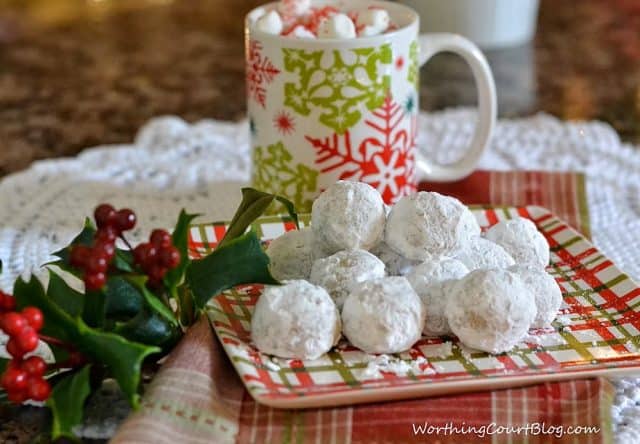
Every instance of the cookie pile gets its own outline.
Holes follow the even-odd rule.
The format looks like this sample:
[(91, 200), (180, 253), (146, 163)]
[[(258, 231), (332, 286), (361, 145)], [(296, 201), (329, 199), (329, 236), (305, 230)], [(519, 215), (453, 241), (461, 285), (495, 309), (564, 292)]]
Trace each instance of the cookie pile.
[(366, 8), (356, 9), (348, 9), (330, 5), (319, 7), (311, 7), (311, 0), (281, 0), (274, 5), (258, 8), (252, 11), (248, 16), (249, 24), (256, 30), (266, 33), (304, 39), (347, 39), (379, 35), (394, 29), (389, 13), (383, 8), (371, 6)]
[(368, 353), (399, 353), (408, 349), (423, 336), (456, 335), (465, 346), (492, 353), (501, 353), (511, 349), (526, 336), (530, 328), (545, 328), (555, 318), (562, 301), (561, 289), (545, 269), (549, 261), (549, 248), (546, 240), (529, 219), (519, 218), (501, 222), (491, 227), (483, 234), (473, 214), (459, 200), (433, 192), (420, 192), (403, 198), (390, 208), (384, 204), (378, 192), (368, 184), (340, 180), (322, 193), (312, 205), (311, 227), (289, 232), (271, 242), (267, 250), (271, 263), (271, 273), (284, 285), (266, 288), (256, 307), (252, 324), (252, 339), (261, 351), (285, 358), (315, 359), (328, 351), (336, 344), (341, 332), (355, 346)]

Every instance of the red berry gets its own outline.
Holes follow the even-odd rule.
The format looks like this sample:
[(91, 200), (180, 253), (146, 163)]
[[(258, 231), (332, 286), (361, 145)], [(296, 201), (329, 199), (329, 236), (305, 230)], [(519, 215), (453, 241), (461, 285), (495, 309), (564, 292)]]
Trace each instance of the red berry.
[(5, 312), (7, 312), (15, 310), (15, 299), (12, 295), (2, 292), (0, 292), (0, 313)]
[(160, 229), (156, 229), (152, 231), (150, 238), (150, 242), (157, 247), (166, 247), (172, 245), (172, 238), (169, 232), (165, 230)]
[(115, 221), (116, 212), (113, 206), (108, 204), (102, 204), (95, 208), (94, 217), (98, 228), (104, 228), (102, 227), (112, 226)]
[(88, 291), (97, 291), (103, 288), (106, 283), (106, 277), (105, 273), (99, 272), (97, 273), (90, 273), (85, 275), (84, 280), (85, 286)]
[(82, 245), (77, 245), (72, 248), (70, 256), (70, 261), (71, 265), (77, 268), (84, 268), (86, 262), (90, 256), (91, 252), (89, 247)]
[(13, 392), (23, 390), (27, 387), (27, 382), (28, 376), (26, 372), (18, 368), (12, 367), (8, 367), (5, 371), (1, 378), (0, 383), (4, 389), (8, 392)]
[(92, 254), (89, 258), (86, 263), (86, 270), (88, 274), (103, 273), (107, 271), (109, 263), (104, 253), (100, 251), (93, 250)]
[(14, 312), (10, 312), (5, 314), (0, 318), (2, 330), (9, 336), (13, 337), (19, 334), (24, 328), (28, 326), (27, 319), (19, 313)]
[(27, 322), (34, 330), (39, 331), (42, 327), (44, 323), (44, 318), (41, 310), (35, 307), (27, 307), (20, 312), (24, 318)]
[(134, 250), (134, 258), (137, 264), (144, 268), (148, 268), (154, 263), (157, 256), (157, 250), (155, 246), (150, 243), (142, 243), (137, 246)]
[(150, 267), (147, 274), (148, 274), (150, 281), (154, 281), (155, 283), (159, 283), (164, 277), (167, 271), (168, 270), (164, 267), (156, 265)]
[(51, 386), (47, 381), (42, 378), (30, 378), (28, 382), (27, 388), (26, 392), (29, 399), (36, 401), (44, 401), (48, 399), (51, 393)]
[(37, 356), (31, 356), (21, 363), (21, 369), (25, 371), (29, 376), (34, 377), (39, 377), (43, 376), (46, 370), (47, 366), (45, 362), (41, 357)]
[(17, 341), (15, 338), (12, 338), (7, 342), (6, 347), (6, 351), (12, 356), (17, 359), (20, 359), (27, 353), (23, 350), (22, 350)]
[(120, 232), (130, 230), (135, 227), (137, 219), (135, 213), (130, 209), (126, 208), (120, 210), (116, 213), (115, 220), (115, 226)]
[(39, 339), (37, 334), (35, 330), (29, 326), (23, 328), (21, 332), (15, 337), (17, 344), (21, 350), (27, 353), (32, 351), (36, 349), (38, 345)]
[(181, 257), (180, 253), (177, 248), (172, 246), (161, 249), (159, 255), (159, 260), (160, 264), (170, 269), (177, 267), (180, 263)]
[(80, 353), (76, 351), (72, 351), (69, 355), (67, 362), (68, 366), (74, 368), (72, 367), (77, 367), (85, 363), (86, 362), (86, 358)]
[(94, 253), (98, 253), (109, 261), (114, 258), (115, 252), (115, 246), (113, 242), (96, 241), (93, 249)]
[(105, 226), (107, 227), (100, 228), (95, 235), (95, 239), (100, 242), (105, 242), (111, 243), (115, 242), (118, 236), (116, 229), (110, 226)]
[(16, 404), (21, 404), (28, 399), (27, 395), (26, 390), (21, 390), (17, 391), (9, 391), (7, 394), (8, 399), (12, 402)]

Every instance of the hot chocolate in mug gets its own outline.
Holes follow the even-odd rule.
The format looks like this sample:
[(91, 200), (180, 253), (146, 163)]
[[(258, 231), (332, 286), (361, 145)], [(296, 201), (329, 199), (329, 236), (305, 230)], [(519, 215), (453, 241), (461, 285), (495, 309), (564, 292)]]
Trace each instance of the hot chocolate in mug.
[[(253, 160), (252, 182), (255, 188), (289, 197), (300, 211), (309, 211), (314, 197), (337, 180), (357, 180), (370, 184), (380, 192), (386, 203), (393, 203), (403, 196), (415, 192), (419, 180), (452, 181), (463, 178), (472, 172), (490, 139), (496, 116), (496, 98), (494, 81), (486, 59), (475, 45), (461, 36), (452, 34), (419, 34), (419, 15), (408, 6), (384, 1), (352, 1), (346, 2), (348, 9), (379, 7), (387, 10), (397, 29), (380, 35), (347, 39), (303, 39), (265, 33), (252, 28), (248, 17), (246, 23), (247, 90)], [(463, 158), (452, 164), (441, 165), (424, 157), (419, 150), (418, 126), (419, 70), (437, 52), (452, 52), (461, 55), (471, 67), (477, 84), (479, 117), (469, 149)], [(341, 5), (340, 2), (316, 1), (313, 5)]]

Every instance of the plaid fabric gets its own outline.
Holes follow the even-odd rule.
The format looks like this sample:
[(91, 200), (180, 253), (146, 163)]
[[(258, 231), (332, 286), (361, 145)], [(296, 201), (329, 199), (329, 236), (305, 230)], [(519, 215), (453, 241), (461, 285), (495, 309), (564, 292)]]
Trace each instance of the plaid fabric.
[[(367, 443), (371, 442), (510, 443), (582, 442), (602, 443), (611, 442), (609, 414), (613, 393), (613, 387), (604, 379), (590, 379), (463, 395), (335, 408), (304, 410), (274, 409), (255, 403), (246, 391), (206, 320), (202, 318), (173, 352), (146, 392), (141, 410), (135, 413), (122, 425), (113, 443), (143, 443), (306, 442)], [(576, 175), (539, 173), (524, 174), (479, 172), (464, 181), (446, 185), (424, 184), (423, 188), (456, 195), (471, 190), (464, 202), (478, 204), (523, 204), (532, 202), (493, 200), (514, 198), (519, 189), (538, 190), (529, 194), (535, 204), (547, 207), (568, 220), (579, 229), (589, 228), (581, 176)], [(514, 427), (529, 426), (528, 432), (497, 433), (500, 427)], [(567, 434), (571, 427), (597, 427), (591, 433)], [(572, 190), (569, 194), (550, 192), (548, 186), (555, 190)], [(452, 427), (465, 428), (467, 433), (457, 433)]]

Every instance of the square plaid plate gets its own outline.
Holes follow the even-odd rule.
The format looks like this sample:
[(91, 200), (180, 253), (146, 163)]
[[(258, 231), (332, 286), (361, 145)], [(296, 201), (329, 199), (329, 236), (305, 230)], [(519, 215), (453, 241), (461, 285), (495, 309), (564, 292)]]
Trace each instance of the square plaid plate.
[[(217, 335), (247, 389), (258, 402), (279, 408), (307, 408), (439, 395), (529, 385), (545, 381), (573, 379), (599, 375), (640, 373), (640, 288), (580, 234), (543, 207), (500, 207), (475, 209), (474, 213), (483, 228), (515, 216), (526, 217), (534, 221), (551, 246), (551, 261), (548, 271), (555, 276), (563, 291), (564, 305), (552, 328), (535, 330), (511, 352), (493, 355), (464, 348), (454, 337), (422, 338), (410, 351), (393, 356), (395, 363), (406, 362), (405, 370), (371, 371), (373, 357), (343, 343), (318, 360), (288, 360), (272, 358), (259, 352), (250, 342), (250, 322), (252, 311), (261, 291), (261, 286), (247, 286), (226, 292), (213, 299), (209, 306), (209, 317)], [(195, 258), (210, 252), (225, 234), (225, 223), (193, 226), (190, 232), (190, 253)], [(265, 243), (296, 226), (287, 218), (268, 217), (259, 220), (254, 226)], [(301, 217), (302, 224), (309, 222), (307, 217)]]

